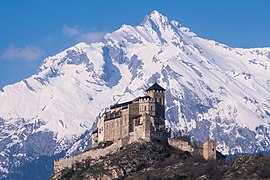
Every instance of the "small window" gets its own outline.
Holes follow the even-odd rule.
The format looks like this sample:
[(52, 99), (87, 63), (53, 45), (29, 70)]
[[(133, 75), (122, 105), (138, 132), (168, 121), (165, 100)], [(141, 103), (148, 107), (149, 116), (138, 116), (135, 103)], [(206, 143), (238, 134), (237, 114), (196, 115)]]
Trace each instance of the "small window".
[(136, 119), (135, 120), (135, 126), (141, 125), (140, 124), (140, 119), (138, 118)]
[(153, 110), (153, 106), (150, 106), (151, 110), (152, 112)]
[(145, 112), (147, 107), (145, 106), (144, 106), (144, 107)]

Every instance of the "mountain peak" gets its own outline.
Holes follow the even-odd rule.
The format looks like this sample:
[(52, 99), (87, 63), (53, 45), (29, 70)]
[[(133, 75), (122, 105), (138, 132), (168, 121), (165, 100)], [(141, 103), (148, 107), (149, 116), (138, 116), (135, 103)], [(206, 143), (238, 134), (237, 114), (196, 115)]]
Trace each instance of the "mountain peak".
[(165, 16), (164, 16), (156, 10), (155, 10), (150, 13), (152, 14), (146, 15), (146, 16), (142, 24), (146, 24), (150, 21), (153, 22), (158, 25), (159, 24), (164, 23), (169, 21), (167, 17)]
[(156, 10), (154, 10), (154, 12), (153, 10), (149, 16), (155, 18), (160, 18), (164, 17), (161, 13)]

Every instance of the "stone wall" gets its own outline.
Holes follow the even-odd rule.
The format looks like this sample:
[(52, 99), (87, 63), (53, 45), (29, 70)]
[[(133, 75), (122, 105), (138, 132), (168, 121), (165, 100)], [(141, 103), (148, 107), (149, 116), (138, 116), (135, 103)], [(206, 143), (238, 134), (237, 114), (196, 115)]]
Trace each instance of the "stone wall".
[(104, 119), (105, 121), (104, 115), (102, 118), (101, 116), (98, 120), (98, 142), (103, 142), (104, 140)]
[(122, 130), (121, 134), (122, 138), (124, 138), (128, 136), (129, 132), (129, 115), (130, 107), (126, 109), (123, 109), (122, 112), (122, 123), (121, 121), (122, 125)]
[(194, 151), (193, 147), (191, 145), (190, 146), (188, 142), (178, 139), (176, 139), (168, 138), (168, 141), (169, 145), (177, 149), (185, 151), (192, 152)]
[[(138, 140), (139, 139), (145, 139), (145, 116), (141, 116), (137, 118), (132, 120), (133, 126), (133, 132), (130, 132), (129, 136), (130, 136), (129, 144), (130, 143), (131, 143)], [(136, 124), (136, 121), (139, 121), (139, 124)]]
[(133, 103), (128, 105), (128, 114), (129, 120), (131, 120), (135, 117), (139, 115), (139, 106), (138, 102), (133, 102)]
[(111, 141), (113, 142), (121, 139), (122, 137), (121, 138), (122, 126), (122, 117), (118, 117), (120, 118), (116, 118), (109, 120), (105, 120), (104, 125), (104, 141)]
[(155, 100), (147, 98), (143, 99), (142, 97), (140, 100), (139, 98), (139, 114), (143, 115), (143, 114), (147, 113), (145, 114), (149, 114), (153, 116), (156, 116), (156, 109)]
[(96, 159), (102, 156), (104, 156), (110, 153), (117, 152), (115, 151), (119, 150), (122, 146), (127, 144), (126, 141), (128, 140), (124, 139), (122, 140), (116, 141), (116, 142), (109, 146), (103, 149), (96, 149), (92, 150), (92, 149), (83, 153), (73, 157), (67, 158), (58, 159), (54, 160), (54, 174), (56, 174), (60, 172), (62, 170), (66, 168), (71, 168), (73, 164), (77, 162), (81, 162), (86, 159)]

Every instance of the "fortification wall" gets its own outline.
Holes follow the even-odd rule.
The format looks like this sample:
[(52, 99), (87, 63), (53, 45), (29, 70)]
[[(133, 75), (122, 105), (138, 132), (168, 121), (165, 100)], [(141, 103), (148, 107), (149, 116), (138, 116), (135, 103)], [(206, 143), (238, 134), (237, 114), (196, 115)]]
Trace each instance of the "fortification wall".
[(71, 168), (74, 163), (78, 162), (82, 162), (82, 161), (90, 158), (92, 159), (96, 159), (102, 156), (104, 156), (110, 153), (116, 152), (118, 150), (123, 146), (123, 142), (125, 144), (126, 140), (124, 138), (124, 142), (121, 140), (117, 141), (111, 145), (103, 149), (100, 149), (90, 150), (78, 155), (73, 157), (67, 158), (58, 159), (54, 160), (54, 174), (55, 174), (66, 168)]
[(169, 145), (177, 149), (190, 152), (193, 152), (194, 150), (192, 146), (188, 144), (188, 142), (180, 140), (181, 139), (176, 139), (168, 138), (168, 141)]
[(121, 137), (123, 138), (128, 136), (129, 132), (129, 108), (127, 109), (122, 110), (122, 119), (121, 124), (122, 122), (121, 126), (122, 128)]
[(116, 118), (112, 120), (109, 120), (105, 121), (104, 126), (104, 141), (113, 141), (113, 142), (118, 140), (121, 139), (122, 125), (122, 117), (118, 117), (120, 118)]
[(139, 104), (137, 102), (133, 102), (135, 103), (129, 104), (128, 109), (128, 114), (129, 120), (131, 120), (139, 114)]
[(130, 134), (129, 143), (131, 143), (137, 141), (139, 139), (144, 139), (145, 135), (145, 128), (143, 124), (142, 125), (136, 126), (134, 128), (134, 132), (131, 132)]

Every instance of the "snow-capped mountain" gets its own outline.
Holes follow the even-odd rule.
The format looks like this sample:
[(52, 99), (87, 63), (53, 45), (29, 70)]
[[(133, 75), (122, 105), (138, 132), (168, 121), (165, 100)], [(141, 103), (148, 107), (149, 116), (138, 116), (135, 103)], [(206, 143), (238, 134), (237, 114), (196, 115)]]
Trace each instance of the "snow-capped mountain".
[(105, 35), (104, 41), (90, 44), (82, 42), (54, 56), (46, 58), (40, 67), (38, 73), (18, 83), (4, 87), (0, 94), (0, 172), (2, 176), (11, 172), (16, 171), (16, 167), (44, 156), (52, 156), (63, 152), (69, 156), (84, 150), (89, 146), (91, 132), (96, 126), (96, 118), (112, 104), (132, 99), (143, 94), (145, 89), (156, 81), (166, 89), (166, 112), (167, 124), (175, 132), (189, 133), (196, 140), (203, 141), (208, 138), (213, 138), (217, 140), (218, 145), (217, 149), (225, 154), (234, 153), (252, 153), (260, 151), (270, 151), (270, 48), (258, 48), (254, 49), (232, 48), (214, 41), (201, 38), (176, 21), (172, 21), (155, 10), (150, 15), (146, 16), (143, 22), (137, 26), (124, 25), (114, 32)]

